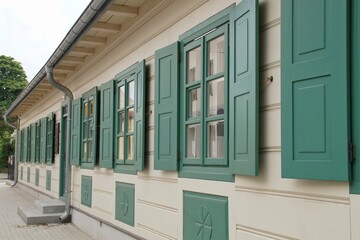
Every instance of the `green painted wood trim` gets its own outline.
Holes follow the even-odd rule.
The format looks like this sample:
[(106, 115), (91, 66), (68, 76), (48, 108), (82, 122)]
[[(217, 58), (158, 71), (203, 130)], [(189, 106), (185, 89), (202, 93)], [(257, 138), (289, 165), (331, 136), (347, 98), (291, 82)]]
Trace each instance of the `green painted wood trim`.
[[(82, 138), (81, 143), (81, 168), (89, 169), (93, 169), (95, 166), (97, 162), (98, 156), (98, 132), (97, 134), (98, 128), (98, 121), (99, 113), (98, 88), (96, 85), (95, 87), (86, 92), (82, 95), (82, 104), (83, 104), (91, 98), (93, 97), (94, 101), (94, 112), (93, 123), (94, 129), (92, 141), (93, 141), (93, 151), (92, 155), (93, 157), (92, 159), (88, 157), (89, 156), (89, 152), (87, 149), (87, 155), (88, 156), (83, 156), (84, 151), (83, 150), (83, 144), (82, 144), (84, 137), (84, 129), (82, 125), (81, 127), (81, 134)], [(83, 108), (81, 112), (82, 118), (82, 122), (81, 126), (83, 123), (85, 118), (84, 117), (84, 110)], [(87, 137), (87, 142), (89, 141)], [(88, 148), (89, 144), (87, 144)]]
[(310, 179), (348, 181), (350, 166), (348, 156), (348, 144), (350, 140), (349, 109), (349, 99), (350, 95), (349, 88), (349, 15), (350, 1), (338, 1), (334, 0), (324, 1), (289, 1), (281, 1), (281, 119), (282, 177), (287, 178)]
[(228, 206), (228, 198), (220, 196), (184, 191), (183, 196), (183, 240), (204, 239), (220, 239), (224, 240), (229, 239)]
[[(352, 12), (351, 17), (351, 54), (351, 78), (352, 100), (352, 140), (357, 148), (360, 146), (360, 70), (358, 66), (360, 66), (360, 2), (357, 0), (351, 0), (351, 8)], [(359, 149), (356, 149), (355, 154), (356, 159), (353, 165), (353, 177), (350, 186), (350, 194), (360, 194), (360, 153)]]
[(159, 170), (178, 170), (179, 126), (179, 46), (179, 42), (174, 43), (156, 51), (155, 54), (155, 95), (154, 112), (155, 116), (154, 153), (154, 169)]
[(259, 114), (259, 92), (258, 88), (259, 84), (259, 42), (258, 37), (259, 33), (258, 12), (258, 0), (244, 0), (232, 10), (230, 18), (230, 68), (229, 91), (229, 129), (232, 129), (229, 133), (229, 157), (230, 169), (233, 174), (256, 176), (258, 175), (259, 158), (258, 153), (259, 146), (258, 142), (259, 136), (259, 126), (258, 122)]
[(135, 210), (135, 185), (121, 182), (116, 182), (115, 187), (115, 219), (131, 226), (134, 226)]
[(37, 168), (35, 171), (35, 186), (39, 186), (39, 179), (40, 175), (39, 177), (40, 173), (40, 170)]
[(100, 108), (100, 141), (99, 166), (103, 168), (113, 168), (114, 162), (114, 111), (115, 92), (114, 83), (113, 79), (101, 85), (100, 102), (101, 107)]
[(51, 191), (51, 170), (46, 170), (46, 190)]
[(72, 102), (72, 106), (71, 110), (72, 112), (71, 127), (71, 138), (70, 157), (70, 161), (71, 165), (79, 166), (80, 165), (81, 155), (81, 144), (82, 140), (81, 136), (82, 114), (82, 100), (83, 99), (79, 98)]
[[(115, 144), (114, 151), (115, 162), (114, 167), (114, 172), (130, 174), (136, 174), (136, 170), (143, 170), (145, 162), (145, 127), (146, 85), (146, 73), (145, 60), (142, 60), (126, 69), (120, 73), (116, 75), (115, 96), (115, 106), (114, 110), (115, 118), (115, 132), (113, 140)], [(124, 127), (126, 131), (120, 133), (119, 126), (119, 117), (118, 113), (119, 105), (119, 90), (123, 85), (125, 88), (125, 108), (119, 111), (124, 113)], [(130, 161), (126, 159), (127, 153), (127, 137), (129, 134), (134, 136), (134, 159)], [(135, 112), (134, 121), (135, 129), (132, 134), (127, 132), (128, 126), (128, 114), (126, 109), (134, 107), (134, 114)], [(128, 104), (128, 90), (127, 83), (134, 80), (135, 102), (133, 106)], [(118, 153), (118, 139), (121, 135), (124, 139), (124, 160), (119, 160)]]
[(55, 120), (55, 114), (52, 112), (47, 115), (47, 123), (46, 142), (46, 164), (51, 166), (54, 161), (54, 138)]
[(90, 176), (86, 176), (82, 175), (81, 178), (81, 204), (90, 208), (92, 207), (92, 177)]

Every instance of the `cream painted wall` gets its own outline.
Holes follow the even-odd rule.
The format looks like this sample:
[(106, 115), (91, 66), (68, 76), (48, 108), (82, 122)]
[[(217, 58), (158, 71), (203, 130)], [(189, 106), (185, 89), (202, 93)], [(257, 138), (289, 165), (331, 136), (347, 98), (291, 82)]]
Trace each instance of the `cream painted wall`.
[[(281, 111), (280, 96), (281, 71), (280, 60), (280, 0), (260, 0), (260, 123), (260, 174), (256, 177), (248, 177), (236, 176), (234, 183), (178, 178), (177, 172), (154, 170), (154, 114), (154, 51), (176, 41), (180, 35), (233, 3), (233, 0), (173, 0), (164, 2), (165, 8), (143, 23), (137, 31), (113, 45), (106, 55), (99, 56), (93, 64), (83, 68), (68, 84), (77, 99), (82, 93), (109, 80), (117, 74), (139, 60), (146, 59), (148, 95), (147, 135), (148, 149), (146, 153), (147, 168), (136, 175), (119, 174), (107, 169), (84, 170), (73, 166), (73, 195), (72, 204), (77, 207), (115, 225), (148, 239), (183, 239), (183, 191), (192, 191), (227, 196), (229, 200), (229, 239), (246, 239), (253, 240), (276, 239), (332, 239), (336, 240), (357, 239), (360, 235), (360, 231), (356, 230), (360, 220), (357, 216), (360, 209), (360, 199), (354, 195), (350, 199), (348, 183), (324, 181), (281, 179), (281, 143), (280, 134), (281, 126), (280, 115)], [(127, 182), (135, 185), (135, 228), (114, 220), (115, 202), (115, 181)], [(59, 111), (62, 94), (56, 93), (47, 97), (24, 116), (21, 120), (21, 128), (46, 115), (51, 111), (56, 112), (57, 121), (60, 120)], [(58, 178), (59, 156), (57, 155), (53, 166), (40, 166), (40, 187), (34, 187), (34, 175), (29, 185), (45, 192), (45, 169), (51, 169), (53, 181), (51, 195), (56, 198), (58, 194)], [(80, 204), (81, 175), (93, 176), (93, 196), (91, 209)], [(24, 168), (24, 182), (26, 186), (26, 167), (30, 166), (32, 175), (38, 166), (31, 164), (22, 164)], [(144, 19), (151, 9), (149, 4), (142, 11)], [(275, 79), (270, 83), (265, 80), (271, 76)]]

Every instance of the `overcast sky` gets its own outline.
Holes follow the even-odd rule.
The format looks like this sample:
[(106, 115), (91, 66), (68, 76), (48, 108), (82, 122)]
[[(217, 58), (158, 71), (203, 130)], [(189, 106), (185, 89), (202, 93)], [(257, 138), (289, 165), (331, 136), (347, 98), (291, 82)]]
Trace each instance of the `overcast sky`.
[(63, 39), (69, 30), (84, 10), (91, 0), (0, 0), (0, 55), (5, 55), (10, 56), (21, 62), (27, 76), (28, 81), (31, 81), (36, 74), (41, 69)]

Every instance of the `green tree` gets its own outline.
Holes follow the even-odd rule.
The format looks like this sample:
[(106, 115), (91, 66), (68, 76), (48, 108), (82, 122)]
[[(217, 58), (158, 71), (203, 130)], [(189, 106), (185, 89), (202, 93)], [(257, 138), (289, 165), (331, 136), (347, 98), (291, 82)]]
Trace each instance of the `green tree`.
[[(14, 129), (7, 125), (4, 121), (2, 117), (11, 104), (21, 92), (27, 85), (26, 75), (20, 63), (13, 58), (8, 56), (0, 55), (0, 117), (1, 115), (0, 122), (0, 166), (6, 166), (8, 156), (14, 153), (14, 145), (11, 141), (11, 135), (14, 131)], [(16, 119), (9, 119), (10, 121), (14, 121)]]

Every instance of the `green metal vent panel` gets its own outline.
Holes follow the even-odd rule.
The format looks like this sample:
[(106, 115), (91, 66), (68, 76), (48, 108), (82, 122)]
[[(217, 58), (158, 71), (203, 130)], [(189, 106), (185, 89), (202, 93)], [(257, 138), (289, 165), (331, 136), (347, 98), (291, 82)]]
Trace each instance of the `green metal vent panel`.
[(205, 194), (190, 192), (184, 192), (184, 215), (183, 220), (184, 240), (203, 239), (214, 239), (212, 240), (220, 239), (224, 240), (229, 238), (228, 229), (228, 198), (226, 197)]
[(47, 170), (46, 173), (46, 190), (51, 191), (51, 170)]
[(91, 208), (92, 202), (92, 177), (88, 176), (82, 176), (81, 181), (81, 204), (87, 206)]
[(115, 205), (116, 203), (115, 210), (115, 216), (116, 220), (118, 220), (131, 226), (134, 226), (134, 214), (135, 206), (134, 208), (135, 203), (134, 198), (135, 200), (134, 194), (135, 186), (132, 184), (117, 182), (116, 185), (116, 194)]
[(30, 167), (27, 167), (27, 182), (30, 182)]
[(35, 176), (35, 185), (38, 186), (39, 186), (39, 180), (40, 170), (38, 169), (36, 169)]

